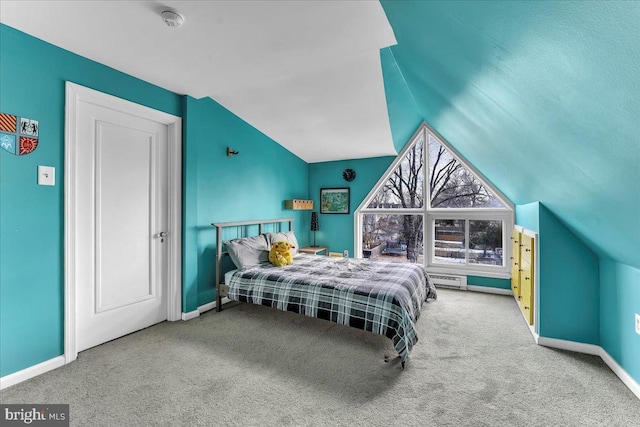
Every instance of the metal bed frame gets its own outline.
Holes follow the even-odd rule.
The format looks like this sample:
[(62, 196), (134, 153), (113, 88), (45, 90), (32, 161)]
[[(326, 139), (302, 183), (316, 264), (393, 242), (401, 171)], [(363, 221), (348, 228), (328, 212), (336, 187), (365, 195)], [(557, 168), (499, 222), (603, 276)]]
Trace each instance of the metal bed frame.
[(283, 232), (282, 227), (283, 223), (288, 223), (290, 229), (284, 231), (293, 231), (294, 218), (284, 218), (280, 219), (257, 220), (233, 222), (211, 223), (217, 230), (216, 267), (216, 312), (222, 311), (222, 298), (228, 294), (228, 288), (226, 284), (222, 283), (221, 278), (223, 278), (222, 269), (222, 261), (225, 256), (228, 256), (228, 252), (223, 249), (223, 229), (236, 228), (236, 238), (253, 237), (246, 234), (248, 227), (257, 225), (259, 229), (258, 235), (264, 234), (265, 225), (271, 225), (274, 230), (268, 232)]

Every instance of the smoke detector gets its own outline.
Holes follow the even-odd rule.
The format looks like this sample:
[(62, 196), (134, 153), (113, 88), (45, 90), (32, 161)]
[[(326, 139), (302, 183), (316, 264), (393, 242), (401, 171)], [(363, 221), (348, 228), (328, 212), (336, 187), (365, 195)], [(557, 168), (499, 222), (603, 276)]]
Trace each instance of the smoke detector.
[(184, 22), (184, 18), (181, 14), (176, 11), (171, 9), (168, 9), (161, 12), (161, 16), (166, 25), (170, 27), (175, 27), (177, 28), (182, 26)]

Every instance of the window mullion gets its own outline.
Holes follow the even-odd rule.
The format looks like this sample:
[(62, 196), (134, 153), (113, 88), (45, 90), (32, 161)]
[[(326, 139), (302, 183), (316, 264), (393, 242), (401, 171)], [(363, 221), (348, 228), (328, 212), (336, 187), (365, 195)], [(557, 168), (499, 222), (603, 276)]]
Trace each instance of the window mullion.
[(394, 208), (390, 209), (364, 209), (359, 211), (358, 213), (363, 214), (368, 214), (379, 215), (383, 214), (388, 215), (388, 214), (399, 215), (420, 215), (425, 213), (424, 208)]
[(423, 129), (423, 160), (424, 164), (423, 173), (423, 184), (424, 204), (423, 208), (427, 211), (431, 208), (431, 201), (430, 186), (428, 185), (430, 177), (429, 168), (429, 149), (428, 132), (426, 126)]
[(465, 265), (469, 265), (469, 241), (470, 237), (469, 226), (470, 226), (469, 219), (465, 219)]
[(424, 211), (422, 216), (423, 220), (422, 222), (423, 232), (423, 240), (422, 238), (423, 246), (423, 265), (425, 268), (428, 264), (429, 250), (428, 250), (430, 243), (430, 238), (427, 234), (427, 222), (429, 219), (427, 214), (426, 203), (424, 207), (423, 205)]

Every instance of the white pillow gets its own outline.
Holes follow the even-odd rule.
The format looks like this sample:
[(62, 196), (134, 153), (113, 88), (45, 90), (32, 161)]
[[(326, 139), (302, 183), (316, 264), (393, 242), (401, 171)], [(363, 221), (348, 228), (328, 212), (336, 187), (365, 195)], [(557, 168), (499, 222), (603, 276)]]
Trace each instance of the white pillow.
[(267, 237), (269, 248), (276, 242), (281, 241), (286, 241), (293, 245), (293, 247), (291, 250), (292, 256), (297, 254), (299, 247), (297, 239), (293, 231), (289, 231), (284, 233), (267, 233)]
[(263, 234), (258, 236), (236, 239), (224, 242), (227, 252), (237, 268), (243, 268), (268, 262), (268, 255), (271, 246), (267, 240), (267, 236)]

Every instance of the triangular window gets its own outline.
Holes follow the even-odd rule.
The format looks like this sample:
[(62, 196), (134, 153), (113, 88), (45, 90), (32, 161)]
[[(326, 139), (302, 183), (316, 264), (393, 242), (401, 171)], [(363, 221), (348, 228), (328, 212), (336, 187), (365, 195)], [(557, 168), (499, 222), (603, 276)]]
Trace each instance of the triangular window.
[(424, 139), (421, 134), (405, 153), (402, 159), (388, 177), (385, 182), (368, 204), (368, 208), (374, 209), (379, 208), (387, 209), (418, 208), (422, 208), (424, 204)]
[(429, 145), (429, 178), (430, 208), (462, 208), (466, 209), (481, 208), (505, 208), (504, 203), (499, 200), (487, 186), (482, 183), (459, 159), (452, 155), (446, 147), (434, 135), (428, 134)]
[(356, 211), (356, 256), (389, 261), (421, 263), (429, 267), (465, 269), (471, 272), (507, 269), (503, 250), (507, 245), (509, 231), (513, 224), (513, 205), (475, 169), (469, 164), (430, 127), (423, 123), (384, 175), (374, 187)]
[[(391, 171), (387, 172), (385, 179), (376, 186), (375, 194), (369, 196), (365, 209), (420, 209), (424, 207), (425, 194), (429, 194), (430, 202), (427, 209), (455, 208), (460, 209), (492, 208), (497, 209), (507, 209), (504, 202), (456, 155), (452, 154), (451, 150), (425, 125), (417, 133), (395, 162)], [(428, 142), (428, 152), (425, 152), (425, 138)], [(429, 166), (428, 171), (424, 166), (428, 160)]]

